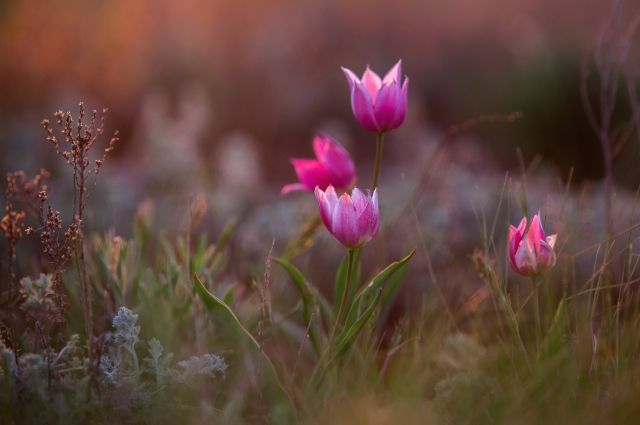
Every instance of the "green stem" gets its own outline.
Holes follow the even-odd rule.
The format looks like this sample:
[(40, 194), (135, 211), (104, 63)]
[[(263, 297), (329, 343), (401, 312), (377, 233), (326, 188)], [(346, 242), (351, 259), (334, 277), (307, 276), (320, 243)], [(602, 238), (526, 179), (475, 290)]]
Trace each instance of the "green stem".
[(378, 132), (376, 138), (376, 152), (374, 173), (372, 185), (372, 190), (378, 187), (378, 181), (381, 167), (383, 152), (384, 132)]
[(328, 369), (327, 369), (332, 360), (332, 354), (336, 336), (338, 332), (338, 329), (345, 313), (348, 298), (349, 298), (351, 278), (356, 249), (349, 248), (348, 252), (347, 273), (346, 282), (343, 289), (342, 296), (338, 312), (330, 334), (329, 335), (329, 344), (320, 357), (312, 374), (306, 393), (315, 388), (323, 379)]
[(539, 288), (541, 284), (542, 280), (538, 277), (535, 276), (531, 278), (533, 287), (534, 313), (536, 342), (540, 341), (542, 331), (541, 324), (541, 316), (539, 294)]
[(347, 303), (347, 299), (349, 298), (351, 279), (352, 272), (354, 259), (355, 255), (355, 249), (350, 248), (348, 251), (347, 274), (345, 287), (344, 286), (340, 304), (331, 335), (331, 341), (335, 336), (345, 313)]

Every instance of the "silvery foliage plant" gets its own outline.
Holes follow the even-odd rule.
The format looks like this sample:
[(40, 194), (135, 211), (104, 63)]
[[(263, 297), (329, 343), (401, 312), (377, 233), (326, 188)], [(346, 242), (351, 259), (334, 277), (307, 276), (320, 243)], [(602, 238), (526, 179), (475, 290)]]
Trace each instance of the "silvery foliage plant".
[[(141, 414), (145, 417), (156, 417), (156, 423), (170, 422), (180, 417), (181, 412), (189, 407), (189, 402), (183, 399), (189, 388), (202, 388), (201, 384), (206, 383), (214, 378), (224, 377), (227, 365), (222, 357), (212, 354), (206, 354), (178, 362), (174, 368), (172, 353), (166, 353), (158, 339), (152, 338), (144, 345), (140, 340), (140, 327), (137, 323), (138, 315), (126, 307), (120, 307), (112, 322), (112, 329), (105, 337), (104, 344), (97, 371), (92, 375), (88, 358), (78, 335), (73, 335), (61, 350), (45, 349), (35, 353), (16, 353), (0, 342), (0, 405), (0, 423), (107, 423), (114, 418), (118, 418), (124, 422)], [(139, 359), (138, 354), (143, 344), (147, 355)]]

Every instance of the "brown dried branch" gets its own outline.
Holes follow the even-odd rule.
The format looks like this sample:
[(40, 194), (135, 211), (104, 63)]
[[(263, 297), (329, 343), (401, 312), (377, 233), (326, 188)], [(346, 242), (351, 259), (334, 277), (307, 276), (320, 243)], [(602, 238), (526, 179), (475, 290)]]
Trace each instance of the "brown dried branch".
[[(84, 103), (80, 102), (78, 106), (78, 112), (76, 120), (70, 112), (57, 111), (54, 116), (61, 137), (57, 137), (50, 121), (46, 119), (41, 122), (46, 132), (45, 141), (53, 146), (57, 154), (63, 158), (68, 165), (72, 167), (74, 196), (72, 222), (64, 233), (63, 246), (69, 250), (57, 253), (66, 260), (72, 255), (75, 259), (75, 263), (81, 286), (81, 297), (85, 321), (85, 329), (89, 351), (92, 352), (93, 326), (93, 311), (91, 299), (91, 287), (86, 269), (84, 247), (84, 212), (88, 195), (89, 180), (92, 175), (95, 183), (95, 177), (99, 172), (106, 158), (113, 150), (119, 139), (117, 131), (109, 140), (96, 159), (91, 160), (91, 153), (98, 139), (104, 134), (106, 118), (108, 110), (104, 108), (99, 114), (97, 110), (92, 110), (88, 118)], [(61, 227), (60, 217), (50, 210), (47, 215), (47, 223)], [(52, 230), (45, 236), (50, 237), (57, 237), (58, 233)]]
[[(580, 93), (587, 120), (592, 130), (598, 137), (601, 147), (605, 172), (605, 215), (607, 234), (610, 239), (615, 232), (614, 225), (611, 215), (611, 205), (614, 187), (613, 161), (640, 122), (640, 103), (637, 99), (637, 92), (634, 78), (630, 78), (629, 53), (632, 37), (640, 23), (640, 14), (635, 18), (626, 30), (623, 29), (623, 0), (614, 0), (612, 4), (611, 13), (599, 34), (593, 54), (593, 61), (592, 65), (599, 82), (597, 101), (590, 95), (588, 85), (591, 74), (589, 61), (585, 59), (582, 66), (580, 86)], [(621, 131), (614, 128), (613, 118), (618, 99), (619, 86), (625, 73), (627, 77), (627, 89), (633, 114), (631, 124), (626, 125)]]

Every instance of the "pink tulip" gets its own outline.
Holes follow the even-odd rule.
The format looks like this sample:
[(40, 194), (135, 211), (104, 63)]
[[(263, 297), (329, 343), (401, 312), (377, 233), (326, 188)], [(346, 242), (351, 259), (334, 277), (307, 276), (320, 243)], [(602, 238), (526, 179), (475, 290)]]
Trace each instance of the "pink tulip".
[(280, 193), (284, 194), (294, 191), (313, 191), (317, 186), (325, 190), (330, 184), (341, 189), (347, 189), (353, 185), (356, 179), (355, 170), (355, 166), (349, 154), (344, 147), (327, 135), (319, 134), (313, 139), (313, 149), (317, 159), (290, 159), (300, 182), (285, 185)]
[(339, 199), (333, 186), (329, 186), (325, 191), (319, 188), (315, 188), (315, 195), (320, 211), (322, 221), (331, 234), (341, 243), (351, 249), (360, 247), (371, 240), (378, 233), (380, 216), (378, 204), (378, 197), (377, 188), (372, 195), (368, 190), (366, 195), (357, 188), (353, 189), (352, 194), (344, 193)]
[(352, 109), (356, 118), (365, 129), (380, 133), (398, 128), (403, 122), (407, 112), (409, 80), (407, 76), (402, 83), (401, 60), (391, 69), (382, 79), (367, 66), (361, 80), (350, 70), (343, 67), (342, 69), (345, 74), (350, 88)]
[(532, 217), (532, 221), (525, 236), (525, 230), (527, 223), (526, 217), (523, 218), (517, 228), (511, 225), (509, 231), (509, 258), (512, 266), (517, 273), (526, 276), (537, 276), (555, 265), (556, 257), (554, 250), (557, 235), (546, 236), (542, 227), (540, 219), (540, 211)]

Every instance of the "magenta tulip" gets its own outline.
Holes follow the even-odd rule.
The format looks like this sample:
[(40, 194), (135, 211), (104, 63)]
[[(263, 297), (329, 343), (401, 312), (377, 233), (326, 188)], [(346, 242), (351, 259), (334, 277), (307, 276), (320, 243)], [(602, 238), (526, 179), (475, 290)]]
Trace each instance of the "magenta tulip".
[(349, 188), (354, 185), (356, 178), (355, 169), (355, 165), (346, 149), (327, 135), (319, 134), (313, 139), (313, 149), (315, 153), (316, 159), (290, 159), (300, 182), (285, 185), (280, 193), (284, 194), (294, 191), (313, 191), (317, 186), (324, 190), (331, 185), (344, 190)]
[(376, 132), (381, 133), (398, 128), (403, 122), (406, 116), (408, 101), (408, 88), (409, 80), (407, 76), (402, 83), (401, 60), (395, 65), (382, 79), (367, 66), (361, 80), (350, 70), (343, 67), (342, 69), (345, 74), (350, 88), (352, 109), (356, 118), (365, 129)]
[(514, 270), (518, 273), (525, 276), (537, 276), (555, 265), (556, 257), (554, 250), (557, 235), (546, 236), (542, 227), (540, 219), (540, 211), (532, 217), (532, 219), (526, 235), (525, 230), (527, 223), (526, 217), (523, 218), (517, 228), (511, 225), (509, 229), (509, 240), (508, 245), (510, 262)]
[(346, 193), (338, 197), (333, 186), (329, 186), (325, 191), (319, 188), (315, 188), (315, 195), (320, 211), (321, 219), (328, 230), (337, 240), (348, 248), (352, 249), (360, 247), (371, 240), (378, 233), (380, 217), (377, 188), (372, 194), (368, 191), (364, 193), (355, 187), (351, 194)]

